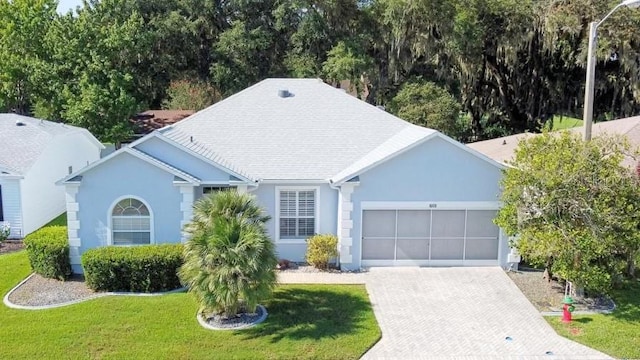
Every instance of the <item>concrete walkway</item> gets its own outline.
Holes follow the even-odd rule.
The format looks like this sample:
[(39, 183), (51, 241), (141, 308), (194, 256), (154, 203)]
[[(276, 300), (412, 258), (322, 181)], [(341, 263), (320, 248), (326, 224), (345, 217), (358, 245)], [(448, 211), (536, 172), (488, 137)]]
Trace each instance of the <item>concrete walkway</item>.
[(368, 352), (364, 355), (362, 359), (436, 359), (443, 358), (478, 359), (516, 358), (537, 359), (610, 359), (606, 355), (557, 335), (533, 306), (500, 268), (479, 267), (475, 268), (373, 268), (368, 273), (346, 274), (306, 273), (279, 273), (281, 283), (365, 283), (377, 319), (382, 331), (382, 339)]

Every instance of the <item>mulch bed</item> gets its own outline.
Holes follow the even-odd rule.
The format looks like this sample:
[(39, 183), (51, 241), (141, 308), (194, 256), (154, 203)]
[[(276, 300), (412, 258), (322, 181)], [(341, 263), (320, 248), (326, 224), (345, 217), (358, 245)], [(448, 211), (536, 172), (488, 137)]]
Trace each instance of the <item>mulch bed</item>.
[(20, 241), (8, 240), (1, 243), (0, 244), (0, 254), (10, 253), (13, 252), (21, 250), (25, 247), (22, 241)]
[[(525, 268), (518, 271), (509, 271), (507, 274), (529, 300), (539, 311), (544, 312), (561, 311), (563, 304), (565, 284), (555, 280), (549, 281), (543, 278), (543, 271), (539, 270)], [(582, 298), (574, 298), (576, 311), (604, 311), (613, 309), (614, 304), (611, 299), (604, 297), (586, 297)]]

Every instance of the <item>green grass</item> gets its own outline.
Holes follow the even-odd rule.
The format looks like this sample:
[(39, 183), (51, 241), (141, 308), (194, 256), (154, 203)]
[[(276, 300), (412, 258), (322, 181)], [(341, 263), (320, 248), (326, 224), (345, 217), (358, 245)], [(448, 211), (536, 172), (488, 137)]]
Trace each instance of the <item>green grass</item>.
[(570, 324), (561, 323), (561, 317), (547, 317), (546, 319), (559, 334), (570, 339), (588, 346), (615, 357), (620, 358), (640, 358), (640, 284), (628, 289), (619, 291), (614, 294), (617, 308), (612, 314), (606, 315), (599, 314), (595, 315), (576, 315)]
[(45, 225), (42, 227), (57, 226), (67, 226), (67, 217), (66, 212), (65, 212), (55, 218)]
[[(194, 318), (198, 307), (190, 294), (180, 293), (157, 297), (106, 297), (62, 308), (36, 311), (16, 310), (0, 305), (0, 359), (40, 358), (44, 359), (77, 358), (119, 359), (124, 358), (149, 359), (243, 359), (247, 358), (274, 359), (357, 359), (381, 337), (364, 285), (284, 285), (278, 287), (272, 298), (264, 303), (269, 313), (266, 321), (251, 329), (242, 331), (214, 331), (203, 329)], [(22, 252), (0, 255), (0, 294), (4, 294), (30, 273), (26, 252)]]
[(553, 126), (551, 131), (555, 131), (582, 126), (584, 122), (580, 119), (559, 115), (554, 115), (553, 120)]

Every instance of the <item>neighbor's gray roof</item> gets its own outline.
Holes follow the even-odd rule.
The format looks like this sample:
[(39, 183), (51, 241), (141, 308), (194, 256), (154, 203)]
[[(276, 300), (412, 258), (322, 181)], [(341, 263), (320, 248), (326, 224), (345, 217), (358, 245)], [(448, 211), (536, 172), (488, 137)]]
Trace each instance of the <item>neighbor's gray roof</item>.
[[(0, 142), (1, 146), (0, 155), (0, 167), (7, 170), (14, 175), (24, 175), (52, 141), (55, 137), (76, 132), (88, 132), (84, 129), (76, 127), (14, 114), (0, 114)], [(15, 125), (18, 121), (24, 124), (23, 126)]]
[[(477, 142), (466, 145), (479, 152), (500, 163), (507, 163), (513, 160), (514, 154), (519, 142), (523, 140), (541, 134), (527, 133), (513, 135)], [(623, 135), (627, 137), (630, 143), (633, 148), (640, 148), (640, 116), (633, 117), (596, 123), (592, 124), (592, 136), (595, 137), (606, 134), (613, 135)], [(583, 129), (581, 126), (565, 130), (581, 136)], [(631, 167), (636, 165), (634, 159), (628, 158), (623, 161), (623, 165)]]
[[(251, 179), (280, 180), (327, 180), (339, 174), (346, 174), (356, 165), (362, 168), (386, 158), (401, 149), (423, 139), (436, 131), (413, 125), (325, 83), (318, 79), (267, 79), (181, 121), (159, 131), (166, 137), (230, 169)], [(288, 90), (291, 95), (285, 98), (278, 97), (278, 90)]]

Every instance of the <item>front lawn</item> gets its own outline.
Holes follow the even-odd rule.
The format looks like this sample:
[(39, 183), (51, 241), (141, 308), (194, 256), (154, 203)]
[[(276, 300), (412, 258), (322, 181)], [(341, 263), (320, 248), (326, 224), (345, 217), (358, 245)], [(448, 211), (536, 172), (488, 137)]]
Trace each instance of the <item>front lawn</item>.
[(640, 284), (632, 288), (614, 293), (617, 309), (610, 315), (575, 315), (573, 322), (569, 324), (562, 323), (560, 317), (547, 317), (546, 319), (559, 334), (573, 340), (618, 358), (640, 359)]
[[(357, 359), (380, 338), (380, 333), (364, 285), (284, 285), (278, 287), (272, 298), (264, 304), (269, 313), (266, 321), (252, 329), (232, 332), (204, 330), (195, 320), (197, 305), (190, 295), (182, 293), (156, 297), (106, 297), (62, 308), (36, 311), (16, 310), (0, 305), (0, 359), (36, 358), (144, 358), (155, 359), (248, 358), (289, 359), (312, 358), (341, 359)], [(0, 256), (0, 292), (2, 296), (30, 273), (26, 252), (22, 251)]]

